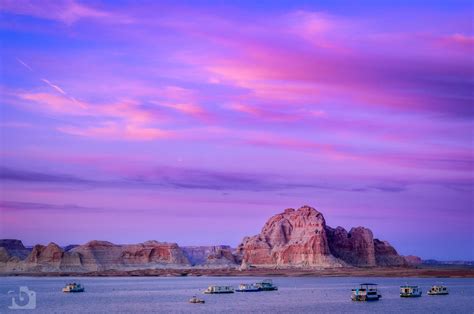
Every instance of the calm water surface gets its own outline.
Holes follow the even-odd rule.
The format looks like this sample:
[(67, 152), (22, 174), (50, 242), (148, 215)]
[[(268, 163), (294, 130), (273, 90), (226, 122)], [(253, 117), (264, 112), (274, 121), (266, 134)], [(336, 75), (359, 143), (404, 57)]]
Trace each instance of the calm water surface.
[[(126, 278), (60, 278), (0, 277), (0, 313), (11, 312), (27, 312), (8, 309), (12, 301), (8, 292), (12, 290), (18, 291), (20, 286), (25, 286), (36, 292), (36, 309), (28, 312), (54, 313), (129, 312), (188, 313), (299, 313), (453, 313), (474, 313), (474, 279), (383, 278), (371, 278), (366, 281), (378, 283), (382, 298), (379, 302), (351, 302), (350, 297), (351, 288), (366, 280), (362, 278), (345, 277), (337, 278), (273, 278), (274, 283), (280, 287), (278, 292), (237, 293), (224, 295), (204, 295), (201, 291), (211, 284), (236, 286), (242, 282), (254, 282), (265, 278), (229, 277), (154, 277), (140, 278), (136, 277)], [(399, 297), (399, 284), (418, 284), (423, 290), (423, 297), (409, 299)], [(433, 284), (442, 282), (450, 288), (450, 296), (427, 296), (426, 291)], [(87, 292), (75, 294), (66, 294), (61, 292), (61, 288), (69, 281), (75, 281), (84, 284)], [(206, 304), (188, 304), (188, 299), (194, 295), (206, 299)]]

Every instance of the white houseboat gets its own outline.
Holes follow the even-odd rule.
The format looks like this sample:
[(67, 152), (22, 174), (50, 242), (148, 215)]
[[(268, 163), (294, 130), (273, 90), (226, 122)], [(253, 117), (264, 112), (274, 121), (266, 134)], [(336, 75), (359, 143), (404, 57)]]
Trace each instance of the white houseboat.
[(405, 286), (400, 286), (400, 297), (421, 297), (422, 293), (421, 289), (418, 286), (414, 285), (403, 285)]
[(238, 288), (234, 291), (239, 292), (258, 292), (262, 290), (255, 284), (240, 284)]
[(74, 283), (69, 283), (62, 289), (62, 291), (67, 293), (84, 292), (85, 290), (83, 285)]
[(428, 290), (427, 294), (430, 295), (448, 295), (449, 293), (448, 288), (442, 285), (434, 285)]
[(369, 283), (363, 283), (362, 285), (361, 283), (359, 288), (352, 289), (352, 293), (351, 298), (354, 301), (375, 301), (379, 300), (382, 296), (378, 293), (377, 286), (377, 284)]
[(223, 286), (211, 285), (203, 292), (206, 294), (221, 294), (234, 293), (234, 291), (233, 287), (229, 286)]
[(266, 279), (257, 283), (254, 285), (260, 289), (260, 291), (274, 291), (278, 290), (278, 287), (274, 285), (271, 279)]

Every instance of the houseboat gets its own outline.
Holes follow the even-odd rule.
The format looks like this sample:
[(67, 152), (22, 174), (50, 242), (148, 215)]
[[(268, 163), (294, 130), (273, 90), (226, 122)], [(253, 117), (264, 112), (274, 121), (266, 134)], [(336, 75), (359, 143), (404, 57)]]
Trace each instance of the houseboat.
[(255, 286), (259, 288), (260, 291), (274, 291), (278, 290), (278, 287), (274, 285), (271, 279), (267, 279), (256, 283)]
[(418, 286), (414, 285), (403, 285), (405, 286), (400, 286), (400, 297), (421, 297), (422, 293), (421, 289)]
[(240, 284), (238, 288), (234, 291), (239, 292), (258, 292), (262, 290), (255, 284)]
[(204, 304), (205, 302), (205, 300), (197, 298), (198, 297), (194, 296), (189, 300), (189, 303), (200, 304)]
[(442, 285), (434, 285), (428, 290), (427, 294), (430, 295), (448, 295), (449, 293), (448, 288)]
[(352, 293), (351, 298), (354, 301), (375, 301), (379, 300), (382, 296), (378, 293), (377, 286), (377, 284), (369, 283), (363, 283), (362, 285), (361, 283), (359, 288), (352, 289)]
[(80, 284), (72, 283), (68, 283), (62, 290), (63, 292), (72, 293), (79, 292), (83, 292), (85, 291), (84, 286), (83, 286)]
[(234, 293), (234, 291), (233, 287), (229, 286), (223, 286), (211, 285), (203, 292), (206, 294), (221, 294)]

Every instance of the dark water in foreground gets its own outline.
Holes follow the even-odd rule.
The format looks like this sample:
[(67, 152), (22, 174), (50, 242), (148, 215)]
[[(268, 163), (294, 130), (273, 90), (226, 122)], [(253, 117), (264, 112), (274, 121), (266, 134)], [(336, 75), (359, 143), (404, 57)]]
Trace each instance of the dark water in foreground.
[[(12, 301), (8, 291), (13, 290), (17, 292), (20, 286), (26, 286), (31, 290), (36, 292), (36, 309), (28, 312), (56, 313), (128, 312), (193, 313), (207, 312), (218, 313), (351, 313), (474, 313), (474, 279), (387, 278), (371, 278), (367, 281), (378, 283), (382, 298), (379, 302), (354, 302), (350, 300), (350, 290), (365, 279), (351, 277), (331, 278), (273, 278), (274, 283), (280, 287), (278, 292), (237, 293), (225, 295), (204, 295), (201, 291), (211, 284), (230, 285), (236, 286), (242, 282), (254, 282), (263, 278), (249, 277), (206, 277), (90, 278), (60, 278), (0, 277), (0, 313), (11, 312), (27, 312), (8, 309)], [(418, 284), (423, 290), (423, 297), (408, 299), (399, 297), (399, 284)], [(426, 291), (432, 284), (441, 282), (450, 288), (450, 296), (427, 296)], [(84, 284), (87, 292), (75, 294), (66, 294), (61, 292), (61, 288), (69, 281), (76, 281)], [(206, 304), (189, 304), (188, 300), (193, 294), (206, 300)], [(25, 299), (23, 303), (17, 300), (17, 305), (25, 304)]]

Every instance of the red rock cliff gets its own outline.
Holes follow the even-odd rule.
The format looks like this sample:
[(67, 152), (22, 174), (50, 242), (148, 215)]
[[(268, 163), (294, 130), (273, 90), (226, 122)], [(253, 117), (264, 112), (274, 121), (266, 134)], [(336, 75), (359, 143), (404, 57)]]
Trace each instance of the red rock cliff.
[(242, 261), (243, 267), (250, 266), (272, 267), (277, 266), (292, 266), (303, 267), (307, 266), (326, 267), (338, 267), (344, 264), (332, 256), (329, 247), (326, 234), (326, 225), (323, 215), (314, 209), (308, 206), (303, 206), (297, 210), (291, 209), (287, 209), (282, 213), (276, 215), (269, 219), (259, 235), (245, 238), (239, 246), (238, 251), (242, 256)]

